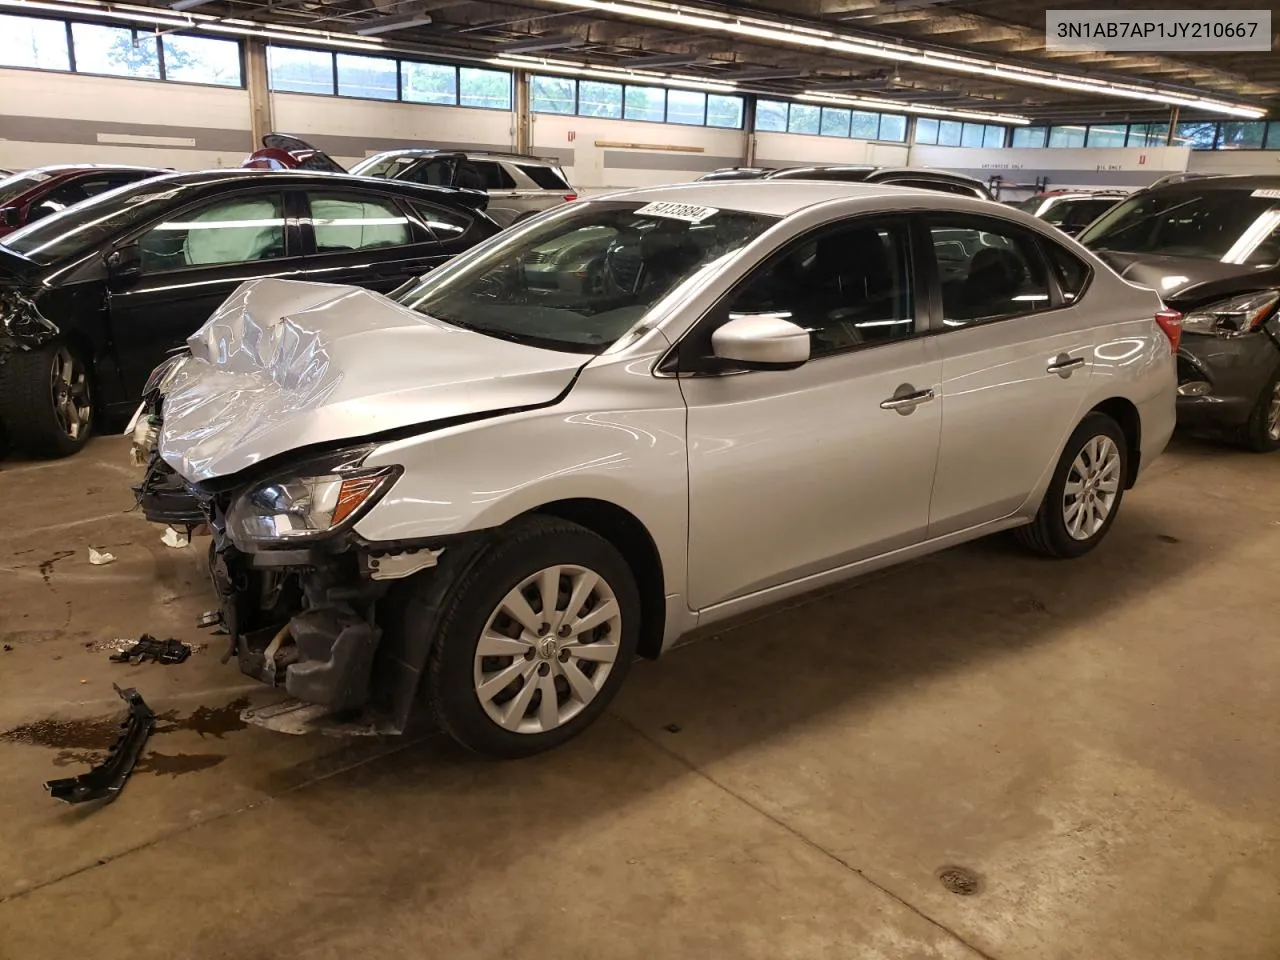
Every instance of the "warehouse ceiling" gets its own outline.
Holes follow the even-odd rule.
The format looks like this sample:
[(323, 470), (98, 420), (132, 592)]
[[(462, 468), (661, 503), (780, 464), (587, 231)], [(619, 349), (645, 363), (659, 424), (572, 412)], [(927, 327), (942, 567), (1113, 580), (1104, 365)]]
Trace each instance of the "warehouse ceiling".
[[(178, 9), (196, 7), (203, 13), (370, 36), (401, 50), (470, 57), (514, 54), (580, 62), (602, 67), (663, 70), (736, 83), (746, 89), (787, 95), (809, 91), (1019, 115), (1042, 121), (1165, 120), (1170, 108), (1164, 104), (1025, 83), (782, 43), (766, 38), (723, 35), (609, 9), (576, 8), (571, 0), (525, 0), (499, 3), (464, 0), (179, 0)], [(689, 5), (718, 14), (748, 15), (779, 26), (818, 27), (858, 38), (903, 42), (941, 52), (983, 57), (1013, 67), (1031, 67), (1066, 75), (1148, 85), (1168, 92), (1207, 95), (1266, 109), (1280, 117), (1280, 55), (1268, 53), (1100, 53), (1045, 51), (1044, 16), (1046, 9), (1097, 9), (1095, 0), (754, 0), (748, 3)], [(1199, 0), (1197, 9), (1239, 9), (1239, 0)], [(1183, 118), (1209, 116), (1183, 107)], [(1128, 7), (1157, 7), (1139, 2)]]

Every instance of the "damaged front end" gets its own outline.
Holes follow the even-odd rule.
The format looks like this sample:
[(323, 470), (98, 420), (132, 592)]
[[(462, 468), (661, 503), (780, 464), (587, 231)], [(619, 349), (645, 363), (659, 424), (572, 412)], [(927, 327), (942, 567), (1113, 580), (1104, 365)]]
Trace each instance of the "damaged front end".
[[(147, 520), (213, 534), (208, 554), (211, 580), (221, 603), (217, 621), (230, 637), (226, 660), (235, 657), (242, 673), (285, 692), (298, 702), (290, 709), (271, 708), (245, 718), (284, 732), (399, 733), (405, 728), (413, 701), (402, 692), (416, 686), (417, 669), (380, 649), (382, 631), (376, 614), (392, 582), (436, 565), (440, 551), (413, 545), (371, 548), (357, 537), (351, 527), (395, 482), (398, 468), (363, 468), (363, 461), (376, 446), (368, 444), (302, 460), (287, 468), (236, 482), (187, 482), (162, 460), (152, 445), (143, 482), (133, 489)], [(156, 396), (141, 416), (160, 424), (162, 400)], [(135, 445), (145, 431), (135, 423)]]

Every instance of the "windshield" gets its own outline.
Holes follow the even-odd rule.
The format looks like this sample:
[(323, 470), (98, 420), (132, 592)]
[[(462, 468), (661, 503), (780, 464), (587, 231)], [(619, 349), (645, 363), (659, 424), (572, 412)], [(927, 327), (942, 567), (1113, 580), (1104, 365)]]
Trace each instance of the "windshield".
[(1037, 215), (1043, 203), (1045, 202), (1043, 197), (1034, 196), (1012, 205), (1017, 209), (1024, 211), (1033, 215)]
[(50, 179), (51, 174), (39, 171), (30, 171), (30, 172), (14, 175), (0, 180), (0, 207), (4, 207), (23, 194), (29, 191), (41, 183)]
[(376, 155), (369, 157), (353, 166), (350, 171), (354, 175), (391, 179), (395, 179), (399, 172), (416, 162), (420, 157), (413, 155), (394, 154), (390, 155)]
[(443, 268), (393, 299), (431, 317), (488, 335), (547, 348), (586, 353), (601, 353), (635, 325), (656, 303), (705, 266), (742, 248), (775, 222), (778, 218), (669, 201), (581, 201), (568, 205), (560, 216), (498, 238), (456, 269)]
[(162, 180), (145, 180), (102, 193), (0, 238), (0, 245), (39, 264), (48, 265), (82, 253), (162, 212), (183, 188), (181, 184), (167, 184)]
[(1268, 265), (1280, 261), (1280, 190), (1216, 189), (1197, 193), (1183, 188), (1135, 196), (1118, 204), (1080, 235), (1080, 242), (1094, 250), (1211, 259), (1233, 264)]

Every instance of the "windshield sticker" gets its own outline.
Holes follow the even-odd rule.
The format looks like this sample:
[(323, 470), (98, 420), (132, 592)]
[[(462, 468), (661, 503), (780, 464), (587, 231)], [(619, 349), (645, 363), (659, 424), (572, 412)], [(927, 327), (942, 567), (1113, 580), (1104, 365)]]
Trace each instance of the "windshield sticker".
[(639, 215), (648, 215), (679, 220), (695, 224), (701, 223), (718, 213), (718, 209), (699, 205), (667, 201), (655, 201), (641, 207), (634, 212)]
[(1252, 192), (1251, 196), (1257, 198), (1280, 199), (1280, 189), (1269, 188), (1257, 189)]

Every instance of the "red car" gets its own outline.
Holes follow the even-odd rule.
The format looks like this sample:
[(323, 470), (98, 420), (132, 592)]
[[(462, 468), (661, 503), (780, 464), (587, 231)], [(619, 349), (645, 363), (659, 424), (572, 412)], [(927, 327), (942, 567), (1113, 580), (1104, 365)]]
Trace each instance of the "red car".
[(168, 169), (137, 166), (86, 164), (38, 167), (0, 179), (0, 236), (103, 192), (137, 181), (172, 172)]

